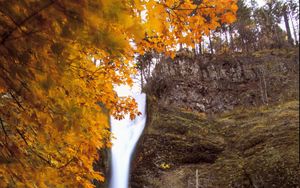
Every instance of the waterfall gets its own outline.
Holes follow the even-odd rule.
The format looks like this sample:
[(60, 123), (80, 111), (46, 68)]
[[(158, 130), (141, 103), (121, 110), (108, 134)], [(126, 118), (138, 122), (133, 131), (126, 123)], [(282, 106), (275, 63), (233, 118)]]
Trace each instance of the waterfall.
[(130, 171), (130, 164), (132, 155), (136, 144), (144, 128), (146, 121), (146, 95), (143, 93), (139, 94), (131, 94), (135, 99), (138, 104), (138, 108), (142, 115), (138, 116), (132, 121), (128, 116), (121, 120), (117, 120), (111, 117), (111, 130), (113, 134), (114, 138), (112, 141), (113, 147), (112, 145), (111, 152), (112, 156), (111, 161), (111, 176), (109, 188), (128, 188), (129, 175)]

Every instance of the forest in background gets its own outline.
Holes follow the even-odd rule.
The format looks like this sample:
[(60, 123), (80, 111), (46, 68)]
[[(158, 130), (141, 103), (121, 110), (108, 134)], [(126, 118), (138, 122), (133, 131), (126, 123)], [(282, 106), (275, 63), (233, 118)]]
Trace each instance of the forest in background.
[[(209, 35), (209, 53), (222, 53), (227, 51), (238, 52), (245, 52), (276, 48), (282, 48), (290, 46), (297, 46), (299, 43), (299, 2), (294, 0), (269, 0), (264, 2), (265, 5), (259, 6), (257, 2), (253, 0), (250, 1), (240, 0), (237, 3), (239, 8), (237, 12), (237, 21), (233, 24), (229, 26), (225, 24), (220, 27)], [(199, 54), (203, 53), (202, 48), (199, 48)]]

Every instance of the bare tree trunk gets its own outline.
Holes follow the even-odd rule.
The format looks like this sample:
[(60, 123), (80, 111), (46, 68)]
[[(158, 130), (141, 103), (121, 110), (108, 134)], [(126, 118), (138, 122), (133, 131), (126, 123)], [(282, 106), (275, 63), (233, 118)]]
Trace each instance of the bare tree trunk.
[(148, 82), (151, 75), (151, 69), (152, 59), (148, 64), (148, 72), (147, 76), (146, 83)]
[(201, 55), (203, 50), (202, 47), (202, 37), (200, 37), (199, 44), (199, 54)]
[(232, 28), (233, 27), (229, 26), (229, 30), (228, 30), (230, 38), (230, 45), (232, 50), (235, 51), (234, 48), (234, 42), (233, 39), (234, 41), (233, 36), (232, 32), (233, 34)]
[(202, 51), (202, 54), (204, 54), (205, 50), (205, 45), (203, 40), (202, 45), (202, 49), (201, 47)]
[(214, 54), (213, 49), (212, 41), (211, 36), (211, 34), (209, 34), (208, 38), (209, 36), (210, 49), (211, 54)]
[(227, 48), (229, 45), (229, 41), (227, 33), (227, 27), (224, 31), (226, 44)]
[(276, 47), (281, 48), (282, 48), (282, 41), (280, 37), (279, 38), (277, 23), (274, 28), (275, 37), (277, 42), (275, 43), (277, 43)]
[(143, 89), (144, 84), (143, 71), (143, 64), (142, 62), (140, 71), (141, 81), (141, 89)]
[(199, 169), (196, 169), (196, 188), (199, 188), (199, 180), (198, 175), (199, 177), (198, 170)]
[(183, 44), (181, 42), (179, 45), (179, 50), (181, 51), (183, 48)]
[(298, 43), (299, 41), (298, 42), (297, 32), (295, 28), (294, 22), (292, 17), (290, 14), (290, 19), (292, 24), (293, 32), (295, 40), (296, 45), (300, 44)]
[(293, 40), (291, 34), (289, 23), (288, 12), (287, 14), (286, 6), (283, 11), (283, 15), (286, 29), (288, 38), (288, 42), (292, 45), (293, 45)]
[(202, 52), (202, 41), (200, 41), (199, 44), (199, 53), (201, 56)]

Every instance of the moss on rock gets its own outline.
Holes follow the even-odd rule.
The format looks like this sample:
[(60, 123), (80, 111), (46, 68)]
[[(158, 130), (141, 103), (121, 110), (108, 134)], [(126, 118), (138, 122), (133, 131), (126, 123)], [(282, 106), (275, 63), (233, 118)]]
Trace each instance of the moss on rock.
[[(298, 110), (299, 104), (298, 100), (294, 100), (271, 106), (254, 107), (250, 109), (244, 109), (240, 108), (229, 112), (207, 117), (202, 114), (184, 111), (181, 109), (159, 107), (154, 100), (149, 100), (150, 118), (140, 145), (137, 152), (137, 156), (134, 163), (131, 181), (131, 188), (137, 188), (146, 187), (151, 188), (155, 188), (159, 187), (164, 188), (172, 187), (176, 188), (195, 187), (196, 178), (195, 175), (197, 169), (199, 172), (198, 180), (202, 188), (215, 187), (276, 187), (289, 188), (299, 186), (299, 119)], [(161, 168), (161, 164), (168, 164), (171, 168)]]

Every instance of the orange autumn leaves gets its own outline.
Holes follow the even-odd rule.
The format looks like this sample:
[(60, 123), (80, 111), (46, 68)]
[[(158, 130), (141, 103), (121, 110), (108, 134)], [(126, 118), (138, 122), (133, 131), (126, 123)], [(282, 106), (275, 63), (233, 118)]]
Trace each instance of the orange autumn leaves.
[(178, 43), (193, 47), (201, 41), (201, 36), (209, 34), (211, 30), (214, 30), (222, 24), (230, 24), (234, 22), (236, 18), (235, 16), (237, 9), (236, 0), (187, 0), (183, 1), (169, 0), (167, 1), (153, 1), (145, 2), (144, 7), (146, 7), (146, 18), (143, 24), (145, 26), (146, 34), (145, 40), (141, 41), (142, 45), (138, 46), (140, 53), (154, 48), (159, 52), (167, 52), (167, 54), (173, 56), (175, 55), (174, 50), (178, 44)]
[[(136, 0), (132, 1), (106, 0), (21, 0), (17, 1), (0, 1), (0, 8), (0, 146), (0, 187), (54, 187), (93, 187), (91, 180), (96, 179), (100, 181), (105, 180), (102, 174), (93, 170), (93, 163), (99, 158), (97, 150), (110, 147), (109, 114), (121, 119), (128, 113), (132, 119), (138, 114), (136, 102), (131, 98), (120, 98), (113, 89), (113, 85), (132, 84), (131, 75), (137, 72), (132, 62), (136, 53), (141, 54), (150, 49), (174, 55), (174, 47), (179, 43), (185, 43), (192, 46), (198, 40), (200, 36), (218, 27), (220, 23), (230, 23), (234, 21), (236, 8), (235, 1), (228, 0), (202, 1), (176, 1), (172, 0), (160, 1), (151, 1)], [(95, 66), (95, 58), (99, 65)]]

